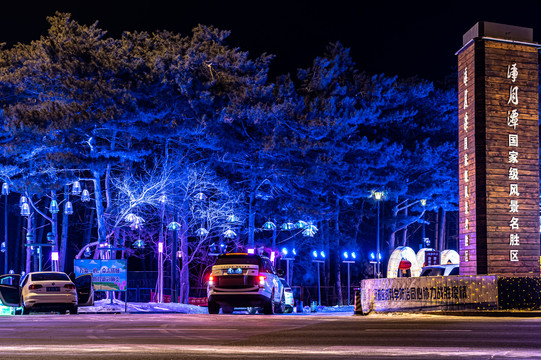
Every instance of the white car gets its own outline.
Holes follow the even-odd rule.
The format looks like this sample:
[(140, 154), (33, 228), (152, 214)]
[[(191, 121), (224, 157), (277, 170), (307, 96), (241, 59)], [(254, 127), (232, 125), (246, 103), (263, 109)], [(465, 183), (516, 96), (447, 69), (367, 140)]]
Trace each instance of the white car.
[(20, 275), (16, 274), (0, 275), (0, 299), (4, 305), (22, 307), (24, 315), (36, 311), (55, 311), (64, 312), (69, 310), (70, 314), (77, 314), (79, 306), (89, 306), (93, 305), (93, 290), (91, 274), (80, 276), (73, 282), (66, 273), (60, 272), (44, 271), (46, 272), (32, 272), (25, 275), (19, 284)]
[(276, 271), (270, 260), (266, 257), (245, 253), (230, 253), (219, 255), (209, 277), (207, 292), (209, 314), (218, 314), (221, 308), (224, 314), (231, 314), (235, 308), (262, 308), (264, 314), (281, 313), (285, 311), (285, 297), (282, 283), (278, 277), (283, 275), (283, 271)]

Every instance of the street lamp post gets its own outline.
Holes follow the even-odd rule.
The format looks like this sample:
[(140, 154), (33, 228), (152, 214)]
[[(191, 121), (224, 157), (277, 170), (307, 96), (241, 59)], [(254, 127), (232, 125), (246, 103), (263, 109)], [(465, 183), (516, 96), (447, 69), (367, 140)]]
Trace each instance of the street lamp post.
[(287, 256), (289, 255), (289, 251), (285, 246), (281, 251), (283, 256), (282, 260), (286, 261), (286, 282), (290, 285), (291, 285), (290, 266), (290, 261), (295, 261), (294, 257), (296, 256), (296, 251), (297, 250), (293, 249), (292, 254), (292, 256)]
[(5, 241), (4, 254), (5, 259), (4, 266), (4, 273), (7, 274), (8, 272), (8, 261), (9, 257), (8, 252), (9, 247), (8, 242), (8, 235), (7, 214), (8, 203), (9, 187), (6, 181), (2, 185), (2, 195), (4, 195), (5, 199), (4, 220), (4, 243)]
[(423, 212), (422, 233), (422, 237), (423, 247), (427, 247), (428, 245), (426, 244), (425, 225), (425, 220), (426, 204), (427, 200), (426, 199), (422, 199), (420, 200), (422, 207), (423, 205)]
[(313, 261), (317, 264), (317, 268), (318, 296), (318, 306), (322, 305), (321, 304), (321, 292), (320, 279), (320, 275), (319, 264), (325, 262), (325, 252), (323, 251), (320, 252), (321, 258), (324, 260), (319, 260), (318, 257), (318, 252), (314, 250), (312, 254), (314, 258)]
[(177, 300), (177, 282), (176, 275), (177, 261), (178, 263), (177, 256), (177, 232), (180, 230), (181, 226), (178, 222), (174, 221), (167, 226), (167, 229), (173, 231), (173, 237), (171, 267), (171, 302), (176, 304)]
[(55, 197), (55, 195), (53, 192), (53, 197), (49, 206), (49, 210), (51, 214), (52, 222), (51, 221), (52, 230), (53, 244), (51, 254), (51, 262), (53, 271), (59, 271), (58, 244), (57, 225), (58, 221), (58, 217), (57, 215), (59, 211), (58, 203)]
[(382, 200), (384, 193), (380, 191), (374, 191), (373, 194), (374, 197), (377, 202), (377, 227), (376, 231), (377, 235), (377, 249), (376, 249), (378, 256), (376, 260), (377, 264), (377, 278), (380, 278), (381, 274), (380, 267), (380, 218), (380, 201)]
[[(354, 252), (353, 251), (350, 255), (348, 252), (344, 252), (343, 255), (344, 260), (342, 262), (347, 264), (347, 284), (348, 292), (347, 290), (348, 296), (348, 300), (347, 304), (350, 305), (350, 265), (356, 262), (355, 260), (356, 258), (356, 253)], [(351, 259), (350, 261), (350, 257), (351, 255)]]
[(159, 239), (158, 248), (158, 296), (157, 303), (163, 303), (163, 280), (164, 275), (163, 270), (163, 255), (164, 241), (163, 224), (165, 207), (166, 197), (163, 193), (160, 198), (161, 206), (161, 222)]

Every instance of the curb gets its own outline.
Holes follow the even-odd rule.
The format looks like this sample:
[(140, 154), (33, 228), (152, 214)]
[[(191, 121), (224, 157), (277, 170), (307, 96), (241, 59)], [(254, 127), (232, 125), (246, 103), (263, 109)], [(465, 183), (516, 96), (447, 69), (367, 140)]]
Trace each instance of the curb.
[(470, 311), (450, 312), (428, 312), (424, 314), (436, 315), (457, 316), (472, 316), (495, 317), (513, 317), (528, 318), (541, 317), (541, 311)]

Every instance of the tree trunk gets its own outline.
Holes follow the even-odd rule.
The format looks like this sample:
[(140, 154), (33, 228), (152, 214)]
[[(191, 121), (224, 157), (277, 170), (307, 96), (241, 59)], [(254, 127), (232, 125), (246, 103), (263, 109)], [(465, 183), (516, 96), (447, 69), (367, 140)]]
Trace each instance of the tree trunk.
[[(103, 199), (101, 185), (101, 178), (100, 173), (96, 170), (92, 170), (93, 177), (95, 202), (98, 230), (98, 241), (100, 244), (106, 242), (106, 232), (105, 215), (103, 203)], [(99, 251), (96, 252), (99, 253)]]
[(439, 244), (438, 244), (440, 251), (442, 251), (446, 249), (445, 245), (446, 221), (446, 210), (442, 208), (440, 208), (438, 212), (442, 214), (439, 217), (439, 227), (438, 225), (439, 230), (438, 241), (439, 239)]
[[(406, 225), (402, 233), (402, 246), (407, 246), (407, 241), (408, 229)], [(406, 199), (405, 204), (404, 214), (407, 218), (408, 214), (408, 202)]]
[(254, 179), (252, 179), (250, 188), (249, 203), (249, 217), (248, 242), (248, 246), (252, 248), (256, 247), (255, 246), (254, 231), (255, 233), (255, 214), (253, 209), (253, 205), (255, 198), (255, 183)]
[(439, 210), (435, 212), (436, 219), (435, 220), (435, 227), (434, 234), (433, 245), (434, 249), (439, 251), (443, 250), (439, 247)]
[(95, 213), (94, 207), (91, 208), (86, 210), (85, 213), (85, 222), (86, 226), (83, 232), (83, 245), (87, 245), (90, 244), (91, 240), (92, 228), (93, 220)]
[(190, 289), (189, 278), (188, 243), (187, 231), (185, 227), (182, 231), (180, 247), (181, 255), (181, 264), (182, 262), (180, 273), (180, 303), (187, 304), (189, 301), (189, 293)]

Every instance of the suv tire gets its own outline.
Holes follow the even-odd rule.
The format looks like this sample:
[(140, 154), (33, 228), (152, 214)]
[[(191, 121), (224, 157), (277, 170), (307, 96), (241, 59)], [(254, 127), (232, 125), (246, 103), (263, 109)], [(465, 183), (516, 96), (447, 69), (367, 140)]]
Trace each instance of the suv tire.
[(266, 315), (273, 315), (274, 313), (275, 308), (274, 303), (274, 290), (273, 288), (270, 298), (264, 306), (263, 309), (263, 313)]
[(275, 307), (274, 312), (280, 314), (284, 313), (286, 309), (285, 302), (285, 295), (282, 293), (280, 300), (280, 302), (276, 303), (275, 302)]
[(218, 305), (214, 302), (210, 301), (208, 303), (208, 313), (211, 314), (218, 314), (220, 309)]

